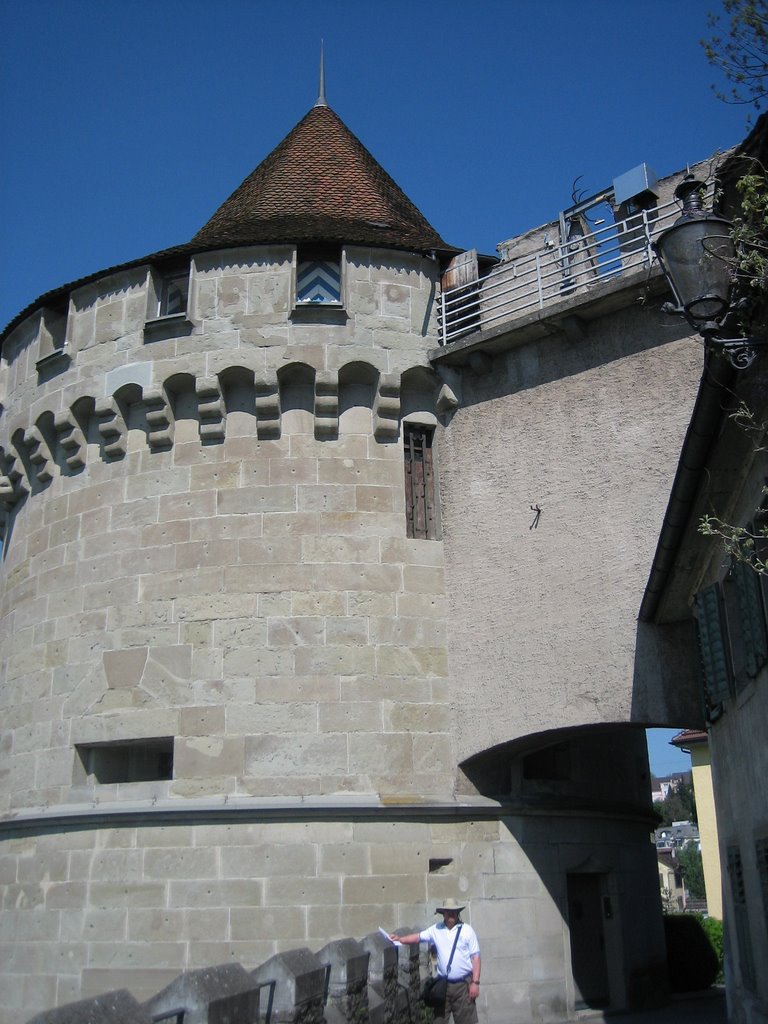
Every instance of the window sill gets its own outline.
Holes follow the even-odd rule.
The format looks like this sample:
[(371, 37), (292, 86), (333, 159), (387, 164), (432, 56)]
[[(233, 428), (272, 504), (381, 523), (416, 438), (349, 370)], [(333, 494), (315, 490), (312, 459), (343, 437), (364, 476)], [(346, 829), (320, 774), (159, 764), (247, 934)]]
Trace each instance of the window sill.
[(37, 360), (36, 365), (39, 380), (47, 380), (67, 369), (71, 362), (71, 356), (64, 349), (60, 349), (53, 352), (49, 353)]
[(196, 324), (188, 319), (186, 313), (178, 313), (146, 321), (144, 327), (144, 338), (145, 342), (188, 336), (195, 332)]
[(290, 315), (291, 320), (302, 323), (337, 324), (345, 324), (349, 317), (342, 302), (306, 302), (296, 304)]

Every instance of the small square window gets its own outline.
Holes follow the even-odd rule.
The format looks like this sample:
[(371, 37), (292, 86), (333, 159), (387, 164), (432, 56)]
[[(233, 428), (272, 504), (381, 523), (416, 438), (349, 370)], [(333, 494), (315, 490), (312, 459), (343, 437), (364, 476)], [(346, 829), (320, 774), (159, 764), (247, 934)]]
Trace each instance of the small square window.
[(296, 305), (340, 305), (342, 300), (341, 275), (341, 260), (339, 251), (318, 251), (299, 249), (297, 256), (296, 289)]

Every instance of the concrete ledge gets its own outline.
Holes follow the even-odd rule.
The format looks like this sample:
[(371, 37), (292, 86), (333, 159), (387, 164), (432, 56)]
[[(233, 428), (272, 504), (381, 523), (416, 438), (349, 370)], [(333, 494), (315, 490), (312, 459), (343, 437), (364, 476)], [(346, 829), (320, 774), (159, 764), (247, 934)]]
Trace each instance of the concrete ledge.
[(58, 832), (62, 830), (193, 824), (200, 825), (261, 822), (314, 821), (491, 821), (507, 816), (581, 817), (585, 815), (643, 821), (652, 829), (656, 817), (654, 812), (642, 806), (570, 799), (566, 801), (518, 798), (509, 802), (480, 797), (469, 797), (459, 801), (384, 802), (376, 796), (361, 794), (311, 798), (202, 799), (117, 802), (110, 805), (66, 805), (56, 808), (26, 809), (0, 820), (0, 838)]

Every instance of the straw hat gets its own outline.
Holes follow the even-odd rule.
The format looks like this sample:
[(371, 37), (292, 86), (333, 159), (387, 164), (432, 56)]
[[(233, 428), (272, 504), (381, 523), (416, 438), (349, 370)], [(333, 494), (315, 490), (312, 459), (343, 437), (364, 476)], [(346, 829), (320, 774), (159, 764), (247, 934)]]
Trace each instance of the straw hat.
[(443, 905), (437, 907), (434, 913), (442, 913), (446, 911), (450, 911), (461, 912), (465, 907), (457, 903), (457, 901), (452, 898), (448, 898)]

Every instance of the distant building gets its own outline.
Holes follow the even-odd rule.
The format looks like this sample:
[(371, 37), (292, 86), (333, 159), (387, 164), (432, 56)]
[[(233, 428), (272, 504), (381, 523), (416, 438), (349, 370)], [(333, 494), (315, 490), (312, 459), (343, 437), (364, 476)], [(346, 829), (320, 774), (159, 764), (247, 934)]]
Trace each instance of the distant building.
[(693, 786), (696, 800), (697, 818), (708, 912), (710, 916), (722, 920), (723, 911), (721, 867), (715, 803), (707, 732), (702, 730), (685, 730), (672, 738), (671, 743), (691, 754)]

